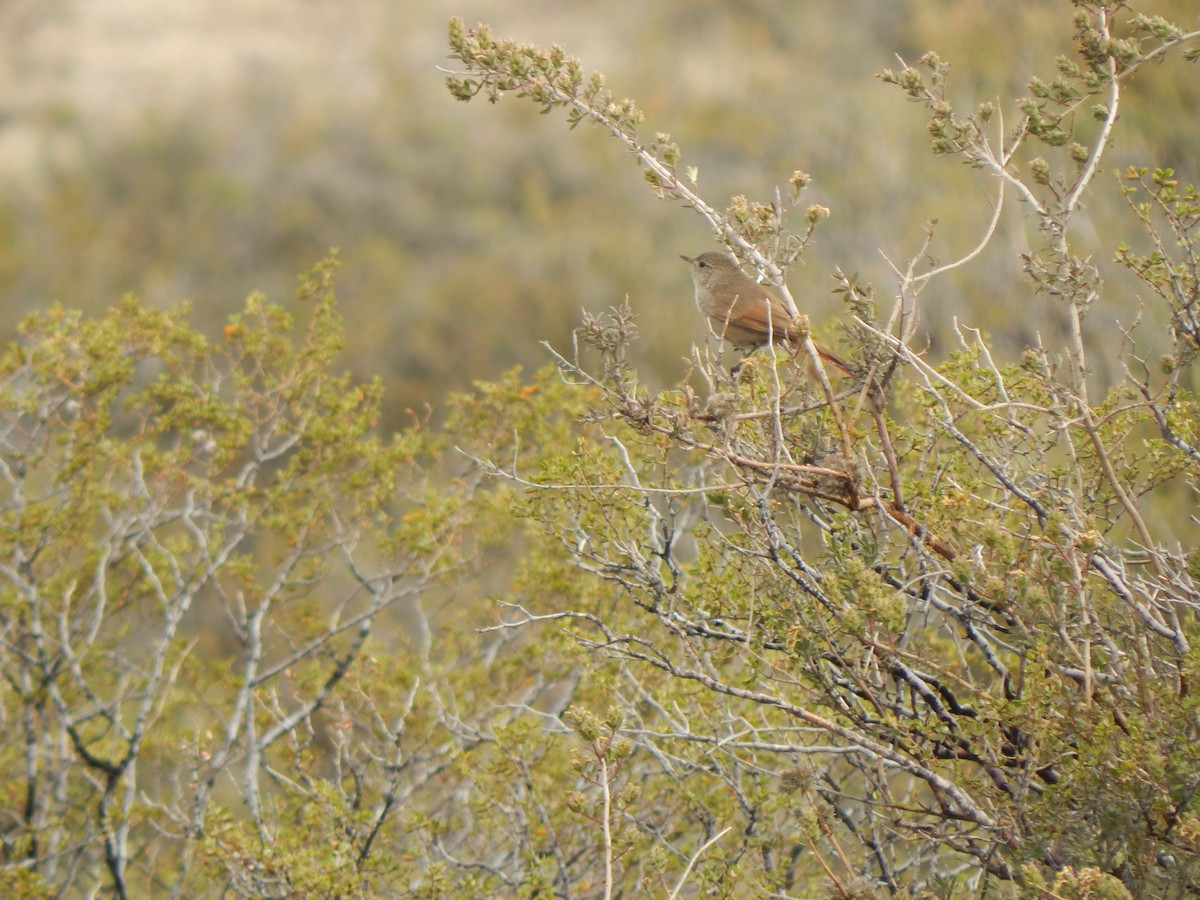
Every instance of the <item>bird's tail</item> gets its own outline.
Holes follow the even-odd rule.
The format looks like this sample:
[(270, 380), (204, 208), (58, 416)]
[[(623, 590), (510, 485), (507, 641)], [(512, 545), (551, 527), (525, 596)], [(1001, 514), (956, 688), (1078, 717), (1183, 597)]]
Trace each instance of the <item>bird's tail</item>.
[(814, 346), (818, 354), (823, 362), (832, 366), (849, 375), (853, 375), (857, 373), (857, 369), (849, 362), (832, 351), (818, 343), (814, 342)]

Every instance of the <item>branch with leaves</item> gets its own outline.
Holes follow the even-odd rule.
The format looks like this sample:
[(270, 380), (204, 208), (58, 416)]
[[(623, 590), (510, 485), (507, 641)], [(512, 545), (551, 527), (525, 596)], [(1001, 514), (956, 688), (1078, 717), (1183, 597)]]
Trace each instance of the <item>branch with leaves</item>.
[[(764, 353), (728, 377), (708, 349), (697, 349), (681, 385), (655, 395), (644, 390), (626, 352), (636, 333), (626, 309), (586, 319), (571, 354), (550, 349), (567, 391), (591, 398), (569, 459), (536, 441), (513, 445), (511, 459), (469, 448), (485, 471), (523, 489), (522, 513), (555, 538), (574, 569), (611, 586), (643, 614), (587, 608), (528, 616), (529, 624), (561, 617), (599, 630), (569, 633), (639, 685), (623, 709), (648, 721), (632, 732), (639, 750), (658, 760), (692, 760), (706, 725), (717, 735), (726, 721), (752, 722), (742, 764), (778, 774), (791, 754), (831, 743), (824, 776), (854, 800), (853, 813), (834, 800), (816, 828), (827, 878), (861, 865), (888, 887), (928, 885), (902, 857), (947, 874), (966, 860), (974, 878), (1049, 884), (1100, 883), (1196, 885), (1200, 859), (1165, 874), (1152, 869), (1163, 852), (1180, 861), (1181, 813), (1191, 798), (1186, 762), (1168, 731), (1139, 726), (1165, 709), (1186, 732), (1196, 568), (1145, 509), (1151, 498), (1182, 490), (1195, 474), (1194, 405), (1180, 387), (1194, 360), (1194, 192), (1162, 172), (1148, 186), (1153, 203), (1133, 207), (1142, 223), (1166, 222), (1151, 254), (1117, 253), (1169, 303), (1179, 340), (1164, 385), (1131, 353), (1133, 330), (1115, 335), (1135, 376), (1097, 400), (1081, 322), (1103, 285), (1097, 264), (1073, 249), (1075, 222), (1114, 134), (1124, 79), (1170, 53), (1193, 58), (1196, 35), (1117, 3), (1078, 3), (1072, 26), (1077, 55), (1057, 60), (1055, 79), (1029, 81), (1029, 96), (960, 116), (947, 98), (948, 65), (935, 54), (882, 77), (928, 108), (934, 153), (957, 156), (1000, 186), (975, 248), (948, 264), (927, 261), (928, 242), (907, 264), (896, 264), (896, 303), (889, 317), (877, 315), (871, 289), (838, 270), (835, 277), (856, 317), (851, 327), (867, 378), (842, 390), (820, 389), (786, 356)], [(514, 94), (603, 127), (634, 154), (654, 189), (699, 211), (720, 238), (777, 284), (821, 216), (810, 211), (808, 234), (785, 236), (780, 197), (748, 216), (719, 211), (699, 196), (697, 176), (667, 136), (640, 141), (641, 113), (564, 53), (502, 40), (453, 20), (450, 47), (465, 68), (447, 80), (458, 99)], [(1021, 260), (1031, 302), (1058, 304), (1070, 340), (1065, 368), (1041, 345), (1011, 363), (996, 358), (982, 335), (959, 327), (961, 347), (940, 365), (915, 350), (918, 295), (950, 272), (970, 267), (995, 236), (1007, 196), (1031, 208), (1047, 243)], [(1134, 805), (1148, 778), (1171, 825), (1123, 832), (1119, 855), (1087, 850), (1112, 837), (1090, 815)], [(669, 709), (654, 696), (676, 680), (702, 685), (724, 718)], [(1120, 762), (1164, 755), (1173, 761), (1157, 774)], [(1164, 439), (1148, 454), (1134, 449), (1150, 423)], [(788, 717), (814, 732), (772, 743), (766, 735), (786, 733)], [(749, 821), (770, 816), (738, 789)]]

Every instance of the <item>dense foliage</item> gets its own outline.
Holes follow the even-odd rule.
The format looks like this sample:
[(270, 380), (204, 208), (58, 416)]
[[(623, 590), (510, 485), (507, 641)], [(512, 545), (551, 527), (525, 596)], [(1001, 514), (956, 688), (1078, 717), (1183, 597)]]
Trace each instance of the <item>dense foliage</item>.
[[(554, 364), (528, 377), (517, 369), (452, 400), (444, 427), (408, 411), (409, 427), (381, 437), (382, 389), (330, 371), (345, 342), (328, 261), (307, 274), (298, 296), (307, 325), (257, 295), (211, 339), (189, 325), (187, 309), (155, 313), (130, 298), (95, 319), (53, 308), (29, 318), (0, 364), (0, 654), (5, 796), (0, 881), (7, 895), (340, 896), (1174, 896), (1200, 891), (1196, 686), (1200, 565), (1194, 508), (1200, 466), (1200, 412), (1194, 395), (1200, 346), (1200, 195), (1173, 171), (1147, 163), (1112, 174), (1128, 210), (1123, 231), (1102, 237), (1143, 294), (1114, 296), (1076, 236), (1123, 114), (1125, 84), (1162, 57), (1192, 58), (1197, 36), (1116, 3), (1074, 3), (1073, 55), (1017, 100), (956, 107), (947, 63), (933, 53), (880, 77), (926, 111), (933, 153), (967, 162), (991, 196), (973, 249), (946, 263), (921, 250), (895, 266), (890, 298), (839, 268), (848, 376), (824, 369), (811, 341), (760, 350), (739, 365), (712, 340), (694, 347), (674, 385), (651, 391), (634, 362), (638, 325), (626, 305), (583, 318), (572, 345), (548, 347)], [(655, 193), (699, 214), (714, 235), (798, 307), (784, 280), (829, 218), (800, 171), (767, 202), (737, 198), (724, 210), (703, 198), (701, 172), (667, 134), (641, 137), (642, 113), (562, 51), (505, 41), (450, 22), (456, 98), (521, 96), (603, 130), (632, 153)], [(957, 350), (935, 358), (920, 337), (940, 285), (981, 258), (1014, 200), (1037, 221), (1038, 244), (1010, 259), (1023, 292), (990, 300), (1058, 322), (1055, 338), (1006, 357), (985, 334), (953, 322)], [(1120, 309), (1119, 322), (1084, 322), (1098, 306)]]

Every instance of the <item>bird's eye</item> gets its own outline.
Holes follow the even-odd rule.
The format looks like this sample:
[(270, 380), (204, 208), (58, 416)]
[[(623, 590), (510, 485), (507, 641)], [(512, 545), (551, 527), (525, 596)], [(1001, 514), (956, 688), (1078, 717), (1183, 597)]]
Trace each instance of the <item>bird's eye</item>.
[(702, 261), (701, 260), (698, 264), (699, 268), (704, 268), (708, 267), (709, 263)]

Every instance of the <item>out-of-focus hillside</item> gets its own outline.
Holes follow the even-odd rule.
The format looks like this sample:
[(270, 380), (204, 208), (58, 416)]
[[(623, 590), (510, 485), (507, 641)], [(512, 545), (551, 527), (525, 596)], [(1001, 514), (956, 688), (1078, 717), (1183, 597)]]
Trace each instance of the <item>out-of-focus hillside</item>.
[[(764, 199), (797, 168), (816, 179), (808, 197), (833, 211), (790, 285), (826, 333), (840, 311), (828, 276), (835, 264), (873, 281), (881, 299), (891, 292), (885, 255), (898, 263), (919, 247), (927, 219), (941, 220), (933, 251), (947, 259), (978, 240), (989, 206), (984, 181), (956, 161), (929, 157), (922, 113), (872, 74), (932, 48), (950, 63), (953, 100), (967, 104), (1022, 95), (1026, 78), (1054, 76), (1048, 23), (1072, 16), (1069, 2), (1019, 2), (998, 8), (985, 0), (779, 4), (766, 0), (582, 4), (488, 0), (348, 0), (338, 3), (111, 0), (8, 0), (0, 8), (0, 292), (8, 334), (18, 315), (53, 301), (95, 311), (130, 291), (162, 305), (190, 298), (210, 330), (253, 289), (286, 298), (298, 272), (335, 246), (345, 263), (340, 292), (352, 339), (345, 361), (361, 375), (384, 375), (396, 414), (513, 364), (543, 362), (540, 339), (564, 344), (583, 307), (596, 311), (629, 298), (642, 326), (641, 363), (651, 382), (674, 380), (690, 342), (700, 334), (686, 269), (675, 256), (711, 247), (711, 237), (690, 211), (658, 202), (618, 147), (595, 129), (568, 131), (562, 120), (510, 99), (493, 108), (455, 104), (442, 85), (446, 19), (490, 22), (497, 34), (543, 44), (559, 42), (647, 111), (646, 132), (669, 131), (700, 171), (702, 190), (719, 205), (737, 192)], [(945, 324), (954, 315), (990, 331), (1013, 353), (1040, 328), (1052, 342), (1054, 321), (1031, 296), (1013, 259), (1038, 238), (1015, 203), (987, 254), (923, 301), (936, 352), (947, 344)], [(1130, 162), (1174, 166), (1185, 179), (1200, 177), (1200, 150), (1177, 125), (1200, 107), (1198, 70), (1178, 61), (1143, 71), (1125, 89), (1130, 98), (1107, 169)], [(1113, 234), (1110, 224), (1122, 206), (1111, 178), (1093, 194), (1094, 254), (1103, 261), (1130, 231)], [(1163, 0), (1141, 6), (1195, 28), (1197, 13), (1188, 2)], [(1103, 314), (1132, 320), (1136, 306), (1131, 282), (1126, 304)]]

